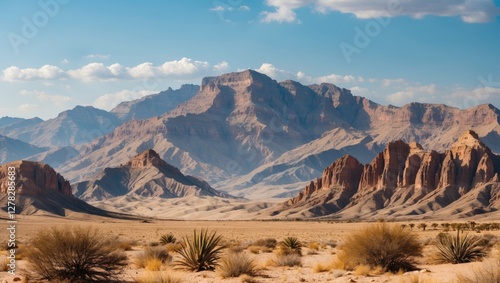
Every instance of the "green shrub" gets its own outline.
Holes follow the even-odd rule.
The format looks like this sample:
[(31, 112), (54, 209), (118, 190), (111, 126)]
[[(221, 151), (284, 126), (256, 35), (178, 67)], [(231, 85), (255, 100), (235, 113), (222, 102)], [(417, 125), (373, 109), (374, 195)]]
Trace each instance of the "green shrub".
[(181, 249), (178, 251), (180, 258), (176, 263), (178, 267), (193, 271), (214, 270), (217, 265), (218, 260), (220, 259), (223, 246), (219, 246), (222, 236), (218, 235), (214, 232), (209, 234), (208, 230), (201, 230), (199, 234), (195, 229), (192, 238), (186, 237), (184, 239), (184, 243)]
[(402, 270), (406, 271), (415, 270), (415, 257), (422, 255), (422, 246), (417, 237), (409, 231), (404, 229), (399, 225), (395, 225), (391, 226), (385, 223), (380, 223), (371, 225), (359, 231), (354, 232), (347, 236), (345, 241), (342, 245), (338, 247), (339, 251), (338, 258), (340, 265), (347, 269), (352, 269), (360, 265), (368, 265), (372, 268), (382, 267), (385, 271), (396, 272)]
[(256, 272), (256, 266), (253, 260), (246, 253), (242, 252), (235, 253), (231, 252), (222, 257), (219, 265), (217, 269), (219, 274), (223, 278), (238, 277), (244, 274), (251, 276), (255, 276)]
[(434, 245), (435, 249), (433, 254), (431, 256), (431, 261), (438, 263), (450, 263), (454, 264), (463, 263), (481, 260), (486, 254), (486, 242), (482, 238), (468, 234), (460, 235), (460, 230), (457, 228), (457, 234), (454, 236), (447, 233), (442, 233), (438, 234), (436, 241)]
[(99, 230), (80, 227), (53, 228), (49, 230), (43, 230), (38, 232), (31, 241), (26, 255), (28, 263), (27, 268), (30, 272), (29, 277), (36, 280), (45, 280), (53, 282), (70, 282), (74, 283), (93, 282), (111, 282), (117, 278), (127, 264), (127, 258), (123, 251), (120, 249), (113, 238), (104, 236)]

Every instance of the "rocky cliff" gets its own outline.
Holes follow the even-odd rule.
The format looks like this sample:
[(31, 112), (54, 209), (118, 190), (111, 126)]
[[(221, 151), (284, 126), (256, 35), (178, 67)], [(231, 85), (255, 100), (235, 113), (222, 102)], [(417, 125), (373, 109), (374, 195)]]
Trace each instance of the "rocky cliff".
[[(444, 154), (433, 151), (426, 152), (418, 143), (412, 142), (408, 144), (402, 141), (392, 142), (368, 164), (363, 166), (353, 156), (344, 156), (325, 169), (321, 178), (311, 182), (300, 194), (282, 204), (281, 208), (272, 214), (277, 215), (316, 216), (323, 215), (336, 215), (355, 218), (377, 215), (391, 215), (395, 216), (412, 215), (437, 214), (441, 211), (469, 216), (475, 213), (493, 212), (500, 209), (500, 188), (499, 184), (500, 164), (500, 156), (493, 154), (474, 131), (468, 130)], [(467, 205), (462, 200), (464, 199), (476, 199)], [(461, 204), (455, 207), (455, 203)]]

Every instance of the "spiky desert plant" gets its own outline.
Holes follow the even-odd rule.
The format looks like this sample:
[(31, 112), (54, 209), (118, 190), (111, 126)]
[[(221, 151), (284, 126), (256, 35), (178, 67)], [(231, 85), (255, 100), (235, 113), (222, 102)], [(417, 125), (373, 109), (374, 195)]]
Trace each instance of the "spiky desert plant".
[(86, 227), (65, 227), (63, 228), (55, 228), (39, 231), (31, 241), (26, 256), (28, 263), (27, 269), (29, 273), (28, 276), (32, 279), (37, 280), (55, 282), (72, 282), (76, 283), (91, 282), (114, 282), (127, 264), (127, 258), (124, 252), (116, 244), (115, 239), (105, 236), (97, 229), (90, 229)]
[(399, 225), (389, 225), (385, 223), (371, 225), (361, 230), (352, 233), (346, 237), (344, 244), (338, 247), (339, 251), (337, 258), (345, 268), (352, 269), (359, 265), (368, 265), (374, 268), (381, 266), (385, 271), (396, 272), (400, 270), (411, 270), (415, 269), (415, 257), (422, 255), (422, 246), (416, 235), (409, 231), (404, 229)]
[(435, 250), (431, 257), (431, 261), (438, 263), (450, 263), (455, 264), (476, 261), (482, 259), (486, 254), (486, 250), (485, 243), (482, 238), (468, 234), (460, 235), (460, 230), (457, 229), (457, 232), (455, 236), (445, 233), (440, 233), (437, 237), (435, 244), (434, 243)]
[(215, 234), (217, 232), (210, 233), (206, 230), (201, 230), (198, 234), (195, 229), (192, 237), (185, 237), (183, 247), (178, 251), (180, 258), (176, 263), (177, 266), (181, 268), (193, 271), (214, 270), (217, 265), (224, 247), (219, 245), (219, 243), (223, 236)]
[(168, 235), (162, 235), (160, 238), (160, 244), (165, 245), (172, 243), (176, 243), (176, 237), (171, 233), (166, 234)]
[(286, 237), (279, 245), (280, 251), (278, 252), (285, 254), (294, 253), (298, 255), (302, 255), (301, 251), (303, 246), (302, 242), (297, 238), (295, 237)]
[(233, 253), (235, 252), (230, 252), (223, 257), (222, 257), (219, 265), (217, 269), (219, 275), (223, 278), (238, 277), (244, 274), (251, 276), (255, 276), (256, 272), (256, 266), (254, 260), (248, 256), (245, 252), (241, 252)]

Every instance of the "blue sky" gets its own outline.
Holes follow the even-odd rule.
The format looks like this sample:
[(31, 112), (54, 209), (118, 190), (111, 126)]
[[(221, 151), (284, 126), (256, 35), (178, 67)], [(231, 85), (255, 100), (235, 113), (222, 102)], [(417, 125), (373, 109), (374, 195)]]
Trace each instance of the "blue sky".
[(134, 99), (172, 87), (176, 88), (185, 83), (200, 83), (201, 78), (251, 68), (267, 74), (278, 81), (292, 79), (307, 84), (327, 82), (351, 89), (354, 94), (367, 97), (381, 104), (401, 105), (413, 101), (447, 104), (462, 108), (490, 102), (500, 108), (500, 1), (482, 0), (351, 0), (283, 0), (145, 1), (49, 0), (29, 1), (1, 0), (0, 5), (0, 116), (53, 118), (60, 112), (78, 105), (90, 105), (108, 110), (121, 101)]

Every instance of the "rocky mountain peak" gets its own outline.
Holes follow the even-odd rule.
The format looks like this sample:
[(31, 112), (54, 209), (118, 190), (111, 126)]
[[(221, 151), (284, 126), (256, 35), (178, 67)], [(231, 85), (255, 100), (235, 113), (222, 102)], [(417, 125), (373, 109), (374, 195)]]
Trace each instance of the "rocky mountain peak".
[(72, 196), (70, 183), (67, 181), (51, 167), (45, 163), (26, 161), (16, 161), (6, 164), (0, 166), (0, 192), (6, 193), (8, 188), (8, 179), (9, 168), (13, 167), (16, 173), (16, 193), (20, 195), (37, 195), (42, 196), (48, 194), (51, 190), (62, 194), (66, 196)]
[(468, 130), (452, 145), (452, 149), (456, 149), (465, 147), (476, 148), (480, 148), (484, 149), (487, 148), (485, 144), (481, 141), (477, 133), (472, 130)]
[(168, 164), (163, 160), (161, 158), (153, 149), (147, 149), (147, 150), (137, 155), (130, 160), (126, 165), (131, 167), (134, 168), (146, 168), (154, 166), (155, 167), (164, 166)]

